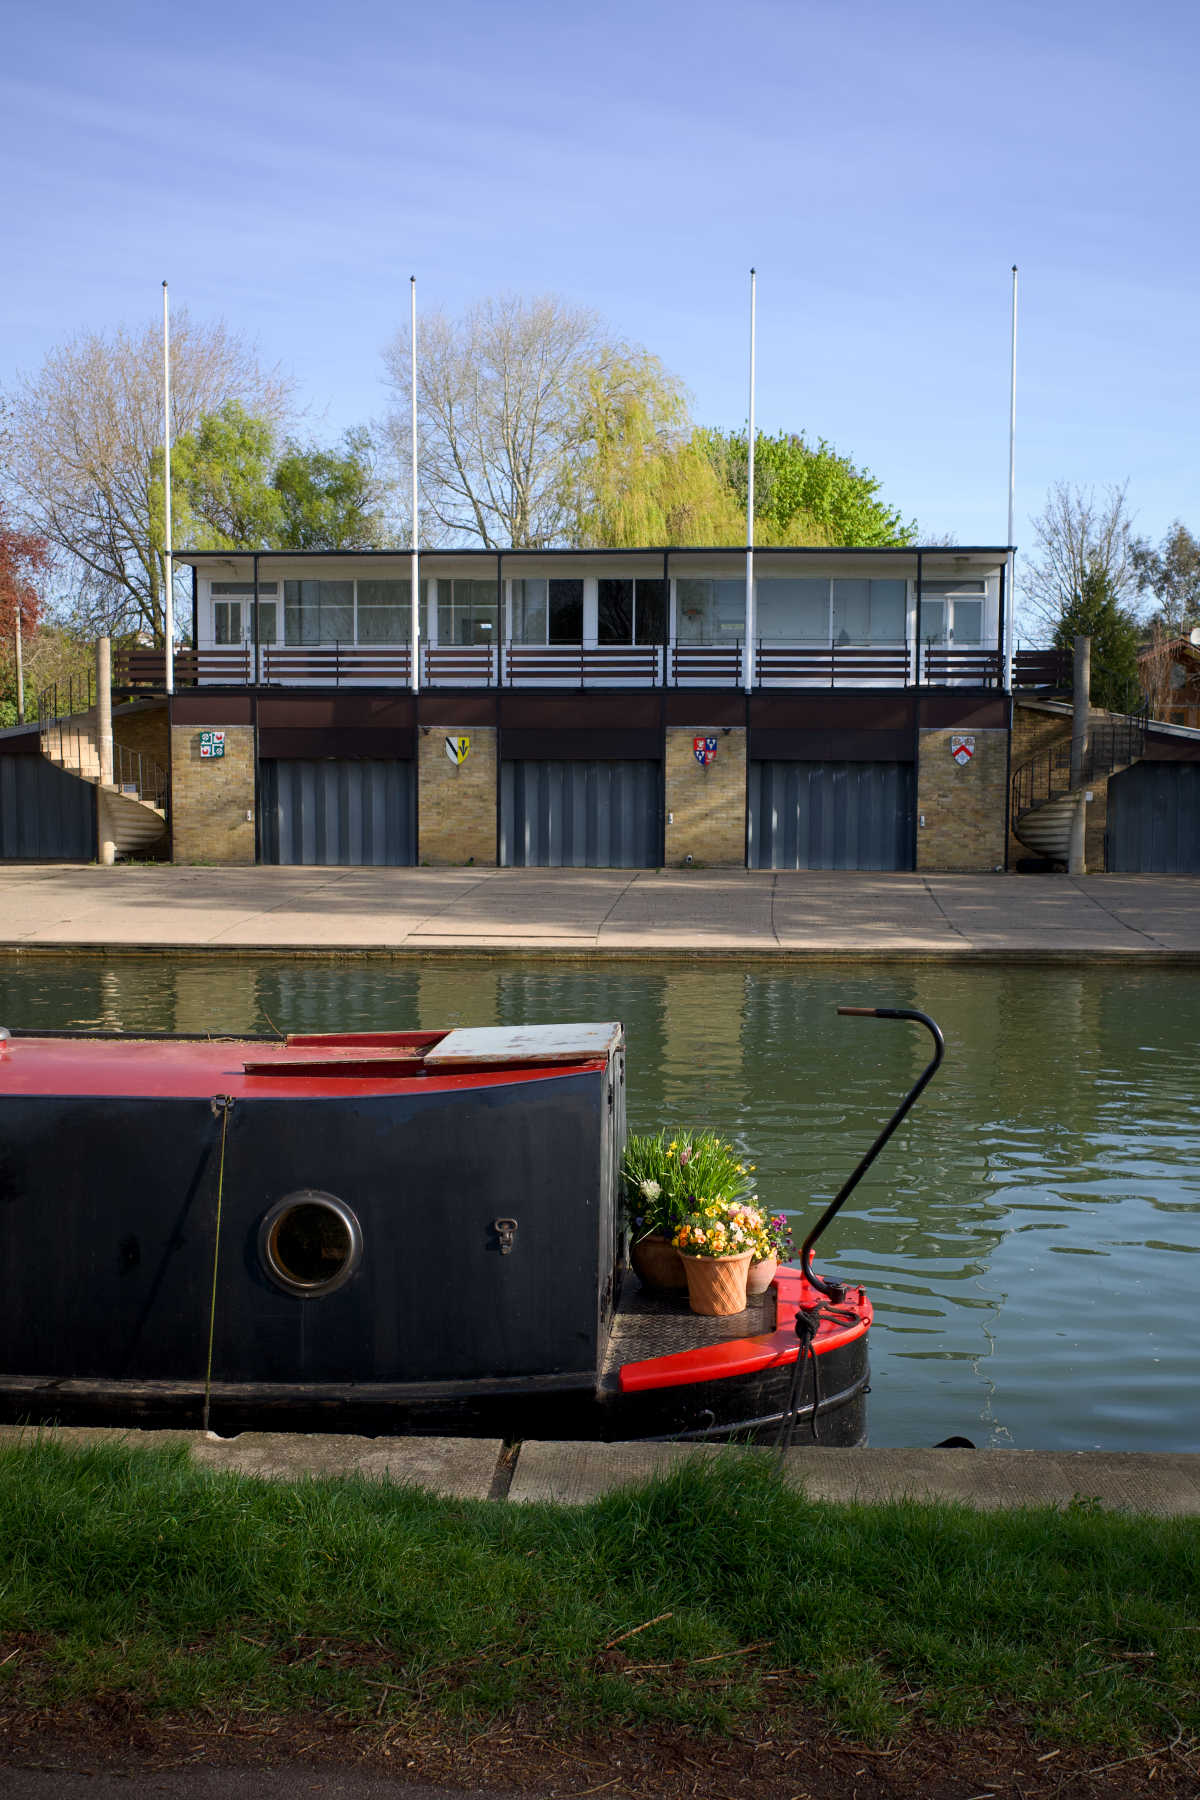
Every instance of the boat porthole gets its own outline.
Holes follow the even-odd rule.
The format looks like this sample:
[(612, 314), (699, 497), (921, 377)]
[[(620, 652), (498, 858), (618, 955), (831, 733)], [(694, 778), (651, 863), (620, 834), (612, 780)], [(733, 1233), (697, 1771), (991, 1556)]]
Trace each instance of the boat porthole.
[(362, 1235), (355, 1213), (339, 1198), (317, 1190), (299, 1190), (277, 1201), (263, 1218), (259, 1232), (259, 1249), (263, 1266), (273, 1281), (287, 1292), (306, 1297), (321, 1297), (341, 1287), (357, 1269), (362, 1255)]

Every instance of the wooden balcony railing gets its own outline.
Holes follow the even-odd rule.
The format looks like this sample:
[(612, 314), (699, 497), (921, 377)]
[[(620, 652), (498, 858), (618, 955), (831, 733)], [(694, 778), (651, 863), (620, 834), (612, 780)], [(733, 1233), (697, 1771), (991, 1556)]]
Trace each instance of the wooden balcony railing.
[(332, 685), (408, 684), (410, 675), (410, 652), (408, 646), (309, 646), (293, 647), (274, 645), (262, 649), (263, 683), (281, 685), (297, 682), (310, 682)]
[[(420, 670), (422, 686), (554, 685), (559, 687), (684, 685), (738, 688), (744, 679), (744, 647), (740, 642), (711, 644), (675, 643), (668, 645), (423, 645)], [(909, 686), (913, 683), (1000, 686), (1004, 675), (1004, 655), (996, 648), (895, 644), (857, 645), (794, 645), (761, 639), (753, 649), (755, 687)], [(176, 650), (173, 681), (177, 689), (203, 684), (249, 686), (257, 679), (268, 685), (408, 686), (412, 677), (409, 645), (264, 645), (257, 651), (249, 644)], [(165, 661), (162, 649), (130, 648), (114, 654), (114, 687), (129, 692), (165, 689)], [(1069, 682), (1068, 658), (1058, 651), (1019, 651), (1014, 660), (1014, 686), (1049, 686)]]
[(427, 681), (433, 685), (492, 685), (494, 681), (495, 658), (493, 647), (488, 644), (457, 646), (427, 646), (425, 650), (425, 673)]
[(997, 649), (928, 646), (923, 651), (922, 657), (924, 677), (928, 683), (939, 684), (954, 681), (982, 685), (999, 685), (1003, 678), (1003, 653)]
[[(175, 650), (173, 662), (174, 683), (177, 688), (194, 686), (199, 681), (249, 686), (253, 677), (253, 645), (241, 645)], [(147, 688), (162, 692), (165, 686), (165, 653), (163, 648), (134, 648), (115, 651), (113, 661), (113, 685), (125, 689)]]
[(1068, 650), (1052, 649), (1017, 649), (1014, 655), (1013, 687), (1071, 687), (1073, 679), (1072, 658)]
[(656, 685), (659, 679), (660, 651), (658, 646), (597, 646), (555, 645), (541, 646), (510, 644), (504, 649), (505, 673), (507, 683), (542, 682), (584, 686), (587, 682)]
[(910, 675), (910, 654), (906, 644), (864, 646), (840, 645), (794, 647), (760, 641), (757, 647), (756, 676), (759, 684), (851, 686), (864, 683), (906, 686)]
[(740, 642), (709, 645), (677, 642), (671, 646), (670, 656), (671, 680), (675, 685), (692, 683), (716, 686), (738, 686), (742, 679), (742, 651)]

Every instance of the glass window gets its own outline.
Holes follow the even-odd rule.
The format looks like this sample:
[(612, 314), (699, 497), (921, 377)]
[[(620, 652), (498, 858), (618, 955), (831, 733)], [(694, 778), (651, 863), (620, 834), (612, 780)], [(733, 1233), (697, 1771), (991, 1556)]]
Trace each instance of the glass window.
[(547, 582), (545, 578), (519, 579), (511, 581), (510, 616), (510, 637), (517, 644), (544, 645), (547, 641)]
[(677, 582), (678, 634), (679, 641), (704, 644), (737, 641), (743, 636), (745, 627), (745, 583), (740, 580), (714, 580), (682, 578)]
[(350, 581), (300, 580), (284, 582), (285, 624), (285, 642), (289, 645), (333, 644), (339, 642), (352, 643), (354, 635), (354, 583)]
[(895, 580), (871, 580), (870, 585), (869, 640), (873, 643), (903, 643), (906, 636), (907, 584), (903, 579)]
[(583, 639), (583, 582), (579, 579), (552, 579), (548, 583), (549, 614), (548, 623), (549, 643), (581, 644)]
[(667, 620), (669, 593), (669, 583), (662, 579), (639, 579), (635, 586), (635, 642), (639, 644), (664, 644), (667, 639)]
[[(211, 586), (212, 597), (223, 596), (232, 596), (253, 597), (255, 590), (253, 580), (243, 581), (212, 581)], [(278, 596), (278, 586), (276, 581), (259, 580), (258, 589), (259, 596)]]
[(952, 639), (957, 645), (978, 646), (982, 640), (982, 619), (983, 607), (981, 601), (956, 597), (952, 603)]
[(839, 579), (832, 582), (832, 637), (836, 644), (866, 644), (869, 640), (870, 602), (870, 581), (861, 579)]
[[(231, 600), (215, 600), (214, 605), (214, 637), (217, 645), (240, 645), (243, 640), (243, 620), (245, 640), (254, 642), (253, 616), (254, 612), (253, 603)], [(259, 627), (258, 642), (264, 645), (276, 644), (277, 638), (277, 605), (275, 601), (260, 602), (258, 607)]]
[(357, 584), (357, 642), (369, 645), (406, 644), (411, 640), (411, 582), (407, 580), (360, 580)]
[(241, 623), (241, 601), (217, 600), (214, 604), (214, 618), (215, 642), (219, 646), (240, 644), (242, 640)]
[(495, 580), (455, 579), (438, 581), (438, 642), (443, 645), (491, 644), (497, 639), (497, 584)]
[(943, 644), (946, 640), (946, 600), (938, 598), (934, 599), (923, 593), (919, 614), (920, 622), (920, 641), (925, 644)]
[(598, 641), (600, 645), (630, 644), (633, 640), (634, 598), (634, 582), (629, 578), (601, 578), (598, 583)]
[(757, 633), (761, 638), (799, 642), (829, 643), (829, 581), (823, 578), (763, 578), (756, 583), (757, 613)]

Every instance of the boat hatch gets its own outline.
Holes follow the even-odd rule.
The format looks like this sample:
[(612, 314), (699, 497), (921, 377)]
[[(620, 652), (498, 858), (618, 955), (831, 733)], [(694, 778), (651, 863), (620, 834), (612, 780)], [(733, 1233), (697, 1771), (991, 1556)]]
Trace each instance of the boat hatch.
[(283, 1045), (266, 1047), (243, 1062), (244, 1073), (262, 1076), (410, 1076), (426, 1072), (477, 1071), (573, 1065), (607, 1059), (621, 1044), (622, 1026), (618, 1023), (469, 1028), (440, 1033), (368, 1034), (289, 1036)]

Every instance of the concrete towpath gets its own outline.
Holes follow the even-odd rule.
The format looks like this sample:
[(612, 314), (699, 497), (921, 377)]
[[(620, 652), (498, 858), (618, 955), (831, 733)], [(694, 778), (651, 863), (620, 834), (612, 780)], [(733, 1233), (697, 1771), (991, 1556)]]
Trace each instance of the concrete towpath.
[[(77, 1451), (104, 1444), (144, 1448), (183, 1441), (198, 1467), (264, 1479), (300, 1479), (354, 1474), (370, 1479), (416, 1485), (448, 1498), (527, 1503), (584, 1504), (623, 1486), (647, 1482), (684, 1460), (729, 1454), (723, 1447), (668, 1444), (528, 1441), (508, 1450), (499, 1440), (476, 1438), (367, 1438), (336, 1434), (249, 1432), (227, 1439), (196, 1431), (142, 1431), (107, 1428), (0, 1426), (0, 1450), (41, 1437)], [(982, 1510), (1040, 1506), (1065, 1507), (1081, 1499), (1111, 1510), (1163, 1517), (1200, 1516), (1200, 1454), (941, 1449), (837, 1449), (806, 1445), (791, 1449), (784, 1457), (784, 1477), (814, 1500), (832, 1503), (881, 1504), (904, 1499), (965, 1505)], [(766, 1448), (734, 1453), (774, 1457)]]
[(1200, 882), (1187, 877), (986, 875), (664, 870), (233, 868), (8, 864), (0, 866), (0, 951), (86, 951), (96, 953), (398, 955), (460, 954), (655, 957), (787, 957), (816, 959), (1183, 962), (1200, 958)]

